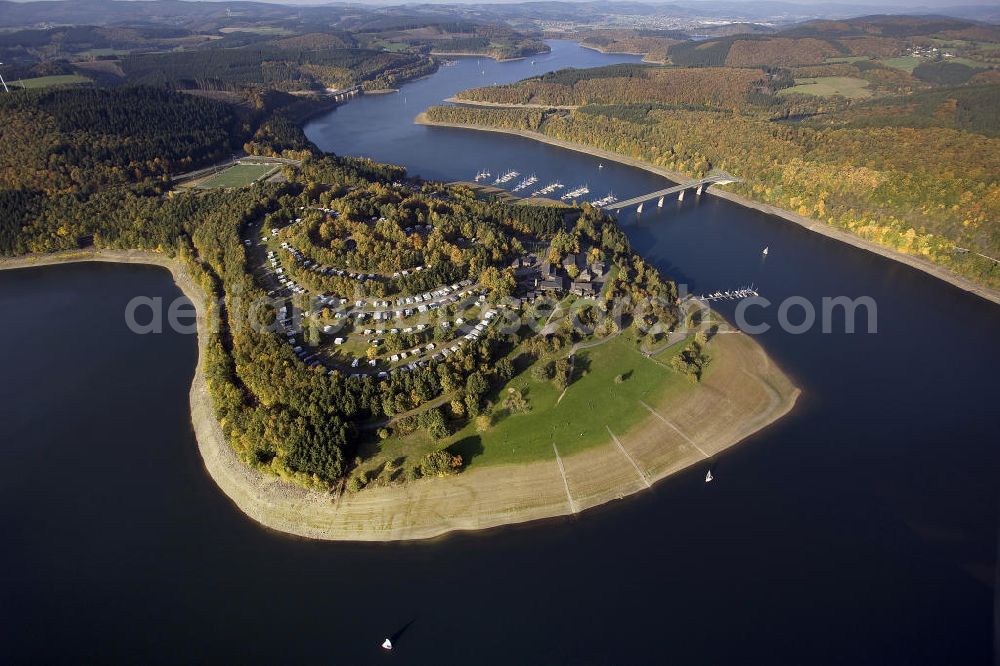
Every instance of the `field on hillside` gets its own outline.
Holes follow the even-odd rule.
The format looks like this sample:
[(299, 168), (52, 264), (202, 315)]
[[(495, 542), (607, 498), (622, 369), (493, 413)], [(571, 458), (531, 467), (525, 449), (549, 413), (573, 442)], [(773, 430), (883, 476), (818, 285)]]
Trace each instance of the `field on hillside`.
[[(528, 462), (554, 458), (553, 442), (561, 455), (566, 456), (611, 441), (607, 427), (619, 436), (651, 415), (640, 400), (652, 405), (661, 404), (668, 395), (684, 392), (693, 386), (688, 379), (638, 352), (634, 338), (628, 333), (592, 348), (579, 350), (576, 356), (574, 380), (563, 394), (551, 381), (535, 381), (530, 366), (513, 378), (500, 394), (494, 396), (493, 426), (485, 432), (478, 432), (473, 422), (446, 439), (436, 442), (421, 430), (404, 437), (394, 437), (381, 442), (380, 454), (371, 461), (376, 466), (386, 459), (417, 457), (446, 446), (452, 451), (461, 454), (469, 467)], [(521, 392), (532, 409), (526, 413), (511, 413), (503, 406), (510, 389)], [(622, 375), (622, 382), (616, 382), (617, 375)]]
[(901, 57), (887, 58), (879, 60), (880, 63), (886, 66), (902, 70), (912, 74), (913, 70), (925, 60), (915, 56), (899, 56)]
[(792, 87), (781, 90), (779, 94), (803, 94), (824, 97), (839, 95), (851, 99), (859, 99), (871, 96), (868, 82), (859, 78), (839, 76), (796, 79), (796, 85)]
[(8, 85), (21, 87), (27, 89), (36, 89), (62, 85), (90, 83), (91, 79), (78, 75), (56, 75), (25, 79), (21, 79), (14, 82), (9, 82)]

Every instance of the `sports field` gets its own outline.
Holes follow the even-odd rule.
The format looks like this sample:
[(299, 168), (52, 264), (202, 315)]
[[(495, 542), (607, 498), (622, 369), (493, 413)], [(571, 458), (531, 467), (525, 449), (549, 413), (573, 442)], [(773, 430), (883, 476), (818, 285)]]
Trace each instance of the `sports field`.
[(281, 164), (265, 163), (258, 164), (252, 163), (237, 164), (203, 181), (196, 186), (200, 189), (224, 189), (245, 187), (266, 177), (280, 169)]

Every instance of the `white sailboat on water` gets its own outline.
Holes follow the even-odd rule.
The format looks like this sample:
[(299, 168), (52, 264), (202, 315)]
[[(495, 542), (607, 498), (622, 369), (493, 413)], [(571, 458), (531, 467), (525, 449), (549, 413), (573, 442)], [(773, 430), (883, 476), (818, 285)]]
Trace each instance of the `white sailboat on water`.
[(664, 196), (661, 196), (658, 201), (657, 207), (660, 208), (662, 208), (664, 204)]
[(381, 645), (382, 648), (386, 650), (392, 650), (393, 646), (391, 640), (388, 638), (386, 638)]
[(637, 208), (636, 210), (637, 214), (642, 213), (644, 203), (640, 203)]
[(763, 250), (762, 253), (763, 256), (767, 256), (768, 254), (769, 249), (767, 245)]
[(712, 474), (711, 469), (709, 469), (706, 475), (705, 479), (705, 483), (708, 483), (712, 482), (713, 478), (714, 478)]

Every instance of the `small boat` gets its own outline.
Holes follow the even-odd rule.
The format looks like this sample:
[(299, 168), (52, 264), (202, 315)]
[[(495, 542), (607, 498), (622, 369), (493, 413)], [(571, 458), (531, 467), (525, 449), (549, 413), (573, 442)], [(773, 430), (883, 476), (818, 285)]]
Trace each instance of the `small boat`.
[(762, 254), (763, 256), (767, 256), (768, 254), (768, 248), (767, 246), (763, 249)]
[(636, 210), (637, 214), (640, 213), (642, 213), (643, 209), (643, 203), (640, 203), (637, 208)]
[(658, 201), (657, 207), (660, 208), (662, 208), (664, 204), (664, 196), (661, 196)]
[(708, 471), (705, 478), (705, 483), (710, 483), (713, 479), (714, 478), (710, 469)]
[(388, 638), (386, 638), (381, 645), (382, 648), (390, 652), (393, 648), (392, 641)]
[(597, 168), (602, 169), (604, 168), (604, 167), (603, 163), (599, 163), (599, 167)]

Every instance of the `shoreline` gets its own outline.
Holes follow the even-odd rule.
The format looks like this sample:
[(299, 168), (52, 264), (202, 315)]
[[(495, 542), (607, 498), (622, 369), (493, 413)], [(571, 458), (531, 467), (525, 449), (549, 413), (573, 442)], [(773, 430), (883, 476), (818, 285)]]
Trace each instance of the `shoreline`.
[(426, 479), (403, 485), (368, 490), (335, 498), (331, 493), (305, 489), (245, 465), (226, 440), (215, 414), (201, 365), (208, 336), (203, 292), (179, 260), (153, 252), (122, 250), (75, 250), (0, 260), (0, 271), (70, 263), (98, 262), (152, 265), (168, 269), (176, 285), (193, 303), (197, 312), (198, 356), (189, 394), (192, 429), (207, 473), (241, 512), (260, 525), (291, 535), (332, 541), (397, 541), (435, 538), (456, 531), (478, 530), (569, 515), (645, 490), (661, 479), (699, 463), (769, 426), (792, 410), (800, 392), (750, 337), (741, 334), (717, 335), (714, 343), (721, 367), (712, 367), (704, 381), (663, 404), (648, 406), (650, 417), (628, 431), (612, 434), (608, 444), (592, 447), (562, 459), (474, 468), (451, 477)]
[(618, 55), (642, 57), (642, 62), (650, 64), (664, 65), (668, 64), (666, 60), (649, 59), (650, 54), (642, 52), (614, 51), (609, 51), (596, 46), (588, 45), (578, 41), (579, 46), (606, 55)]
[[(901, 253), (827, 224), (769, 204), (758, 202), (748, 197), (720, 189), (717, 185), (704, 190), (710, 194), (729, 201), (785, 220), (829, 238), (878, 255), (914, 268), (963, 290), (1000, 305), (1000, 290), (995, 290), (978, 284), (920, 256)], [(422, 112), (414, 118), (414, 123), (429, 126), (491, 132), (514, 135), (638, 168), (663, 176), (677, 183), (681, 183), (692, 180), (687, 175), (651, 164), (647, 162), (602, 149), (560, 139), (533, 131), (434, 121), (427, 118), (426, 112)]]
[(529, 103), (525, 104), (507, 104), (475, 100), (467, 100), (452, 96), (442, 101), (460, 105), (500, 108), (535, 109), (577, 110), (581, 107), (578, 105), (554, 105)]
[[(449, 57), (483, 57), (491, 59), (499, 63), (510, 62), (527, 59), (530, 56), (522, 56), (507, 58), (500, 58), (490, 54), (470, 52), (442, 52), (431, 50), (428, 54), (432, 56)], [(537, 55), (541, 54), (533, 54)]]

